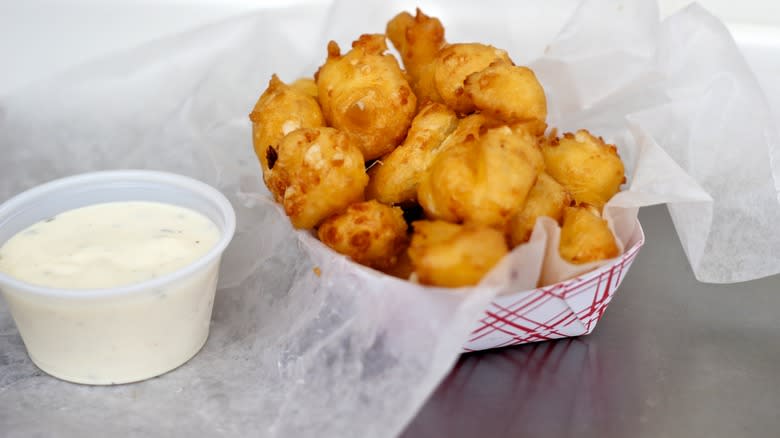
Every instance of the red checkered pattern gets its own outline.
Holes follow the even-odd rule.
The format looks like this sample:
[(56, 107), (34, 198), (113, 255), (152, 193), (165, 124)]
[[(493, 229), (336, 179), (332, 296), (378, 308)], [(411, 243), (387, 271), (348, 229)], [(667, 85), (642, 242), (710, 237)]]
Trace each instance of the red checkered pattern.
[(557, 284), (519, 293), (497, 297), (485, 311), (484, 316), (476, 323), (469, 339), (462, 349), (466, 352), (490, 349), (519, 344), (576, 336), (591, 333), (597, 322), (601, 318), (613, 296), (644, 242), (641, 226), (637, 226), (637, 230), (631, 240), (631, 246), (622, 256), (611, 263), (575, 278)]

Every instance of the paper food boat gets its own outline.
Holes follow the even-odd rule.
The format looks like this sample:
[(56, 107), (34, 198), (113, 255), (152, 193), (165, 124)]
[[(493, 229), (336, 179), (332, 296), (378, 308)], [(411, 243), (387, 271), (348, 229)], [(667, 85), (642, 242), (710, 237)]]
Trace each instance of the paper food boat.
[(475, 323), (469, 339), (463, 347), (464, 352), (484, 350), (541, 341), (584, 335), (592, 332), (631, 266), (645, 240), (641, 226), (638, 222), (626, 245), (626, 249), (621, 256), (594, 270), (569, 280), (532, 290), (496, 297), (484, 312), (484, 316)]
[[(463, 353), (515, 345), (584, 335), (592, 332), (646, 240), (639, 220), (634, 216), (630, 235), (623, 240), (625, 249), (622, 255), (592, 270), (567, 280), (531, 290), (499, 295), (492, 300), (478, 321), (473, 324), (468, 339), (462, 347)], [(383, 285), (376, 280), (405, 283), (413, 291), (424, 286), (413, 285), (356, 263), (347, 257), (337, 253), (317, 239), (312, 233), (298, 230), (296, 234), (306, 253), (321, 272), (329, 272), (342, 282), (357, 284), (364, 288), (368, 283), (381, 289)], [(261, 198), (274, 208), (279, 217), (287, 219), (281, 207), (268, 198)]]

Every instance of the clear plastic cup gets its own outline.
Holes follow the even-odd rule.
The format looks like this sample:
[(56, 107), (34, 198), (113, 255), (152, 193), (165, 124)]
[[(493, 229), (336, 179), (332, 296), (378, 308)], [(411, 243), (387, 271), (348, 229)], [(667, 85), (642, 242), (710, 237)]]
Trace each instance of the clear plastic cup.
[(201, 349), (208, 336), (221, 256), (234, 234), (235, 214), (228, 200), (217, 190), (199, 181), (170, 173), (136, 170), (122, 170), (82, 174), (50, 182), (22, 193), (0, 205), (0, 246), (20, 231), (35, 223), (68, 210), (99, 203), (121, 201), (152, 201), (176, 205), (200, 212), (216, 224), (221, 234), (220, 240), (209, 252), (189, 265), (166, 275), (147, 281), (120, 287), (77, 291), (36, 286), (0, 273), (0, 288), (32, 361), (43, 371), (55, 377), (72, 382), (99, 385), (127, 383), (158, 376), (185, 363)]

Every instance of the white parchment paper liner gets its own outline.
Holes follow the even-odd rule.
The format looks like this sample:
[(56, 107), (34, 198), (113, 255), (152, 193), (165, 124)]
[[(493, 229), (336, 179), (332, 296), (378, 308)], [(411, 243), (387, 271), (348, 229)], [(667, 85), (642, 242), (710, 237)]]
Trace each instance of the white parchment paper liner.
[[(258, 12), (103, 58), (63, 75), (0, 99), (0, 200), (46, 180), (83, 171), (118, 168), (152, 168), (184, 173), (215, 185), (230, 197), (238, 212), (238, 232), (225, 257), (210, 341), (199, 355), (180, 369), (148, 382), (111, 388), (92, 388), (63, 383), (41, 374), (29, 361), (5, 307), (0, 307), (0, 420), (4, 436), (27, 436), (56, 430), (59, 436), (159, 435), (168, 436), (394, 436), (401, 431), (454, 362), (473, 322), (494, 296), (507, 286), (500, 282), (461, 293), (424, 289), (358, 267), (341, 257), (319, 258), (305, 247), (318, 242), (298, 239), (285, 219), (259, 199), (265, 196), (251, 147), (247, 114), (273, 71), (287, 81), (312, 72), (325, 57), (325, 41), (332, 37), (345, 46), (361, 32), (381, 32), (387, 20), (401, 9), (411, 10), (418, 2), (343, 1), (329, 8), (313, 6)], [(617, 144), (627, 166), (628, 189), (611, 202), (608, 213), (618, 234), (639, 206), (666, 202), (694, 271), (701, 281), (738, 282), (780, 271), (780, 234), (773, 231), (780, 218), (776, 179), (778, 142), (763, 95), (724, 26), (696, 5), (660, 23), (656, 5), (644, 0), (484, 2), (419, 1), (421, 8), (445, 22), (449, 41), (485, 41), (508, 50), (516, 62), (533, 66), (549, 94), (551, 124), (567, 131), (585, 127)]]

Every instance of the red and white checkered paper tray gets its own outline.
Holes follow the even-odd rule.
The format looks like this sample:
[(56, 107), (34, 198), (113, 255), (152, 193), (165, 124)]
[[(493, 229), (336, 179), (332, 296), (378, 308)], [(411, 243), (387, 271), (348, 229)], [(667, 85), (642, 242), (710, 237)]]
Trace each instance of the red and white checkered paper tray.
[[(552, 219), (543, 218), (537, 223), (530, 240), (520, 252), (518, 247), (497, 265), (476, 288), (484, 292), (491, 289), (499, 291), (472, 327), (462, 351), (469, 352), (582, 335), (592, 332), (644, 242), (644, 234), (636, 215), (638, 209), (612, 209), (608, 216), (616, 238), (623, 251), (622, 255), (601, 265), (569, 265), (555, 253), (544, 256), (548, 248), (558, 248), (558, 226)], [(376, 313), (375, 317), (392, 319), (386, 325), (428, 324), (423, 319), (435, 319), (440, 326), (452, 313), (453, 305), (472, 292), (465, 288), (455, 293), (446, 288), (429, 287), (393, 277), (356, 263), (326, 246), (310, 231), (296, 230), (299, 243), (313, 265), (318, 281), (311, 283), (300, 277), (301, 287), (326, 288), (352, 301), (356, 296), (371, 296), (368, 311)], [(538, 274), (542, 279), (571, 278), (550, 285), (530, 290), (524, 288), (536, 281), (531, 277)], [(269, 198), (259, 198), (273, 207), (279, 218), (286, 222), (287, 218), (281, 207)]]
[(624, 252), (621, 256), (594, 270), (568, 280), (536, 289), (496, 297), (484, 312), (484, 316), (475, 324), (470, 336), (463, 348), (464, 352), (469, 352), (582, 335), (591, 333), (600, 319), (629, 269), (645, 240), (641, 225), (637, 222), (633, 232), (626, 243)]

